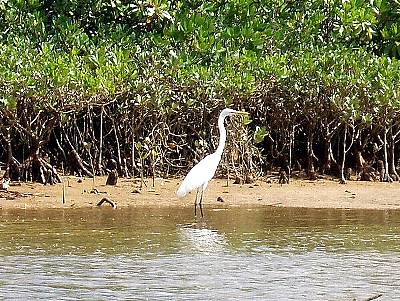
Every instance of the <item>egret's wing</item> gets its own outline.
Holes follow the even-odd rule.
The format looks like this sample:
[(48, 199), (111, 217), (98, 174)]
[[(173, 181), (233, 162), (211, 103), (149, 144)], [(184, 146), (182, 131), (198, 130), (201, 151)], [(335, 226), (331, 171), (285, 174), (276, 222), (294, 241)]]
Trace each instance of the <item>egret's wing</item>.
[(177, 191), (177, 196), (181, 197), (185, 196), (188, 192), (192, 191), (200, 187), (209, 182), (214, 175), (220, 160), (220, 155), (212, 154), (207, 156), (192, 168), (185, 178), (180, 186)]

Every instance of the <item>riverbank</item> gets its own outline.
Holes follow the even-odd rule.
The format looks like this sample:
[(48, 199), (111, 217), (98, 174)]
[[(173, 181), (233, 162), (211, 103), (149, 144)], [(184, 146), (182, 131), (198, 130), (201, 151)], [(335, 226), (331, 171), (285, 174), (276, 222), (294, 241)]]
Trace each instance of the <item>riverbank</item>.
[[(273, 206), (319, 208), (379, 209), (400, 209), (400, 183), (363, 182), (359, 181), (349, 181), (345, 186), (333, 180), (319, 180), (315, 181), (299, 180), (294, 180), (289, 184), (268, 183), (261, 181), (251, 184), (238, 185), (230, 181), (227, 187), (227, 179), (214, 179), (210, 183), (203, 200), (204, 208), (211, 207), (260, 206)], [(95, 181), (89, 178), (65, 177), (64, 184), (57, 184), (52, 186), (35, 183), (23, 183), (11, 186), (8, 192), (0, 191), (0, 209), (14, 209), (18, 208), (27, 209), (70, 208), (96, 207), (99, 202), (105, 197), (116, 203), (118, 208), (141, 206), (165, 207), (172, 206), (193, 206), (195, 194), (193, 193), (181, 199), (177, 198), (175, 192), (182, 179), (156, 179), (154, 187), (150, 178), (140, 189), (140, 179), (119, 179), (116, 186), (105, 186), (106, 177), (96, 177)], [(65, 196), (63, 205), (63, 189)], [(101, 206), (110, 206), (105, 203)]]

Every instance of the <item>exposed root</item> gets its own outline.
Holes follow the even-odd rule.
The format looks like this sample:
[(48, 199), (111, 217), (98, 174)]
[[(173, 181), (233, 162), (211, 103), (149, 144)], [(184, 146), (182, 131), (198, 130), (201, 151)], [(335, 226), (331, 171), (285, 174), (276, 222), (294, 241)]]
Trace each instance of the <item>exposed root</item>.
[(116, 185), (117, 183), (118, 178), (118, 174), (117, 169), (116, 171), (115, 169), (111, 171), (108, 176), (106, 181), (106, 185)]
[(117, 207), (117, 203), (112, 200), (108, 198), (104, 197), (97, 205), (97, 206), (101, 206), (102, 204), (107, 203), (111, 205), (112, 207), (112, 208), (116, 209)]

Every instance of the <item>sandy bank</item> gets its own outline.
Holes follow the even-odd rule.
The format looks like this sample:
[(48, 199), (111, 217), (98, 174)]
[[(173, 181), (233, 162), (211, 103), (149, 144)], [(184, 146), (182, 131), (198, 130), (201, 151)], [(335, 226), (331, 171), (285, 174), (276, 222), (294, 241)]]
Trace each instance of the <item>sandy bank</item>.
[[(313, 182), (302, 180), (296, 180), (287, 185), (271, 184), (260, 181), (253, 184), (237, 185), (230, 182), (228, 187), (225, 179), (215, 179), (211, 181), (203, 200), (204, 208), (220, 206), (275, 206), (321, 208), (349, 208), (372, 209), (400, 209), (400, 183), (387, 183), (350, 181), (345, 185), (340, 185), (337, 181), (325, 180), (318, 180)], [(23, 208), (30, 209), (95, 207), (100, 200), (104, 197), (114, 200), (120, 208), (131, 206), (193, 206), (195, 194), (193, 192), (181, 200), (176, 197), (175, 192), (180, 182), (180, 179), (156, 179), (154, 189), (151, 180), (146, 181), (147, 187), (139, 188), (140, 181), (131, 179), (119, 179), (117, 186), (105, 186), (106, 177), (97, 177), (94, 183), (92, 179), (79, 179), (75, 177), (65, 177), (65, 185), (61, 184), (47, 186), (35, 183), (22, 183), (21, 185), (11, 186), (8, 193), (0, 192), (0, 205), (1, 209)], [(65, 186), (65, 204), (62, 203), (63, 186)], [(223, 202), (217, 201), (218, 196), (222, 198)]]

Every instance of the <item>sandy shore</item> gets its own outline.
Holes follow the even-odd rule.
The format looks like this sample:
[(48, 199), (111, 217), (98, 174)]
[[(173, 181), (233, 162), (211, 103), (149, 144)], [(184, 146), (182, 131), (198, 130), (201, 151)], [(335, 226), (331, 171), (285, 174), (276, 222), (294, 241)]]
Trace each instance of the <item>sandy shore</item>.
[[(394, 209), (400, 209), (400, 183), (385, 183), (350, 181), (345, 185), (341, 185), (337, 181), (327, 180), (308, 181), (302, 180), (291, 181), (290, 185), (283, 185), (258, 181), (254, 184), (236, 185), (231, 181), (228, 186), (226, 179), (214, 179), (210, 183), (203, 200), (204, 207), (228, 206), (270, 206), (324, 208)], [(117, 186), (105, 186), (106, 177), (97, 177), (94, 183), (92, 179), (81, 179), (74, 177), (64, 177), (64, 183), (50, 186), (33, 183), (23, 183), (11, 186), (8, 192), (0, 191), (0, 209), (22, 208), (29, 209), (54, 208), (72, 208), (95, 207), (102, 198), (106, 197), (117, 203), (117, 209), (132, 206), (193, 206), (195, 193), (190, 194), (181, 200), (176, 197), (175, 192), (181, 180), (177, 179), (156, 179), (154, 188), (151, 180), (146, 180), (146, 185), (139, 189), (140, 181), (131, 179), (119, 179)], [(63, 187), (65, 187), (65, 204), (62, 203)], [(217, 201), (218, 197), (222, 198), (223, 202)], [(109, 206), (107, 203), (102, 206)]]

